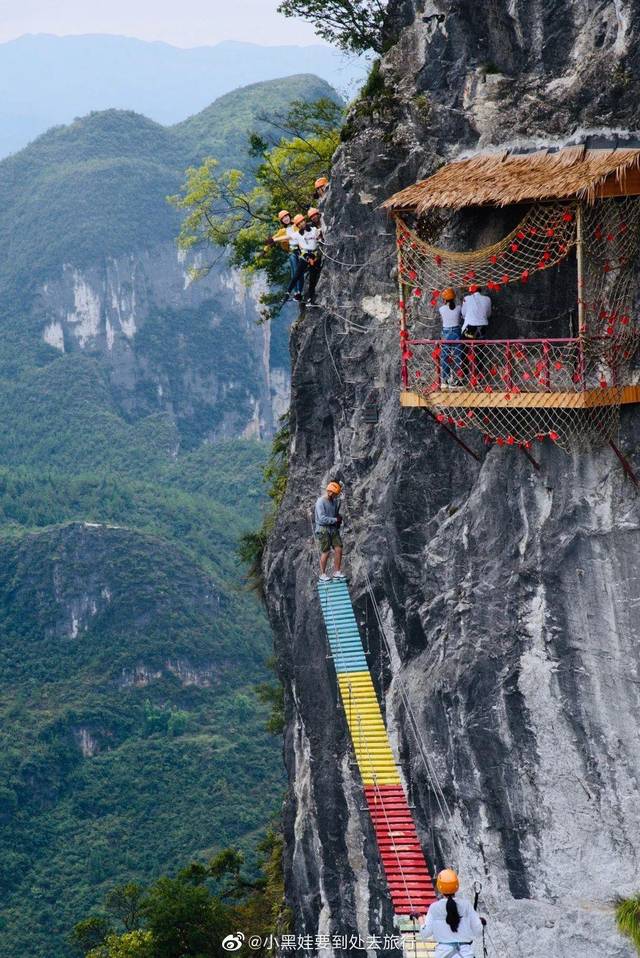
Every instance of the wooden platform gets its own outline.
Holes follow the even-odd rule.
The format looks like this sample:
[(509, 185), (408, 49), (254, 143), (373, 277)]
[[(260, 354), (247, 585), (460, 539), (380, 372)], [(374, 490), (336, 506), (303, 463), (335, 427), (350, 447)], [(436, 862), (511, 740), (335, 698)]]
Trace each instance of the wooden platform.
[(476, 391), (457, 388), (433, 391), (423, 395), (413, 391), (402, 391), (400, 395), (401, 406), (408, 407), (439, 408), (445, 407), (476, 408), (552, 408), (587, 409), (620, 404), (640, 403), (640, 384), (621, 387), (605, 388), (573, 392), (521, 392), (517, 393)]

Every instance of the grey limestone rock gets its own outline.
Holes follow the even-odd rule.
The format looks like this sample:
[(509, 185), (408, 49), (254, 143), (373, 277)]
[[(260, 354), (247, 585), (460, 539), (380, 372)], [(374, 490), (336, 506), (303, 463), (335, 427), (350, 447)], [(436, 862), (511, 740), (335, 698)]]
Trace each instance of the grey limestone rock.
[[(463, 151), (526, 142), (559, 142), (596, 130), (632, 131), (637, 128), (640, 10), (638, 0), (501, 0), (415, 3), (406, 0), (389, 5), (396, 38), (382, 64), (383, 94), (351, 108), (345, 141), (336, 158), (327, 208), (328, 252), (320, 287), (322, 308), (310, 311), (292, 332), (291, 461), (288, 492), (265, 557), (268, 604), (286, 696), (285, 758), (290, 784), (285, 810), (287, 892), (299, 933), (383, 933), (392, 927), (392, 909), (358, 781), (315, 592), (316, 559), (309, 531), (310, 506), (327, 478), (345, 481), (347, 565), (356, 612), (371, 650), (369, 666), (416, 805), (415, 816), (424, 849), (436, 868), (451, 862), (461, 869), (465, 891), (480, 877), (495, 954), (533, 958), (612, 955), (631, 958), (633, 948), (614, 931), (613, 898), (640, 890), (640, 649), (638, 619), (640, 582), (638, 494), (607, 447), (569, 456), (549, 443), (536, 448), (539, 472), (516, 450), (484, 449), (479, 439), (470, 441), (481, 461), (475, 462), (421, 411), (400, 409), (393, 226), (377, 208), (386, 197)], [(632, 405), (622, 415), (620, 444), (638, 467), (639, 413)], [(487, 211), (473, 229), (502, 232), (503, 216)], [(390, 651), (386, 649), (365, 584), (370, 575)], [(373, 392), (380, 407), (379, 423), (366, 424), (363, 411)], [(449, 824), (424, 757), (426, 753), (452, 815)], [(413, 734), (406, 701), (417, 719), (420, 740)], [(542, 306), (550, 310), (555, 289), (549, 285)], [(440, 25), (422, 18), (436, 12), (447, 15)]]

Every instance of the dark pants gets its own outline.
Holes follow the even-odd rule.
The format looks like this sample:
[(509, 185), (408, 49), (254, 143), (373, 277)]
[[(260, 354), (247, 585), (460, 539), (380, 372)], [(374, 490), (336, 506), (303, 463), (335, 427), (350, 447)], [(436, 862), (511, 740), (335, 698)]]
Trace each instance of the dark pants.
[(466, 356), (466, 366), (465, 375), (469, 382), (469, 385), (473, 388), (477, 388), (478, 384), (478, 377), (484, 375), (484, 354), (482, 349), (478, 350), (474, 350), (474, 343), (480, 341), (484, 338), (486, 327), (482, 326), (468, 326), (461, 336), (468, 341), (469, 345), (465, 348)]
[(315, 298), (315, 292), (322, 266), (319, 253), (311, 258), (313, 265), (303, 256), (300, 257), (296, 273), (289, 286), (287, 291), (289, 295), (295, 287), (299, 289), (299, 284), (303, 285), (305, 276), (309, 274), (309, 286), (308, 290), (309, 298), (312, 302)]
[[(295, 280), (297, 275), (300, 258), (297, 252), (291, 252), (289, 255), (289, 263), (292, 280)], [(302, 274), (297, 283), (296, 292), (302, 293), (304, 284), (304, 277)]]
[(443, 330), (443, 339), (445, 342), (442, 347), (441, 352), (441, 377), (443, 381), (454, 380), (456, 375), (462, 366), (462, 348), (459, 344), (453, 345), (446, 345), (448, 342), (460, 340), (461, 332), (460, 326), (446, 327)]

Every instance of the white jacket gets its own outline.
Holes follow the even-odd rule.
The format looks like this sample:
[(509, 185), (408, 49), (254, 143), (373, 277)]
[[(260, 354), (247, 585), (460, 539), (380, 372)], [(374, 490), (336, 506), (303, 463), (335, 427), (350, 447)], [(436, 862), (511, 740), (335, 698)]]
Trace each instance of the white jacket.
[[(436, 958), (447, 958), (453, 950), (452, 958), (474, 958), (474, 952), (473, 945), (467, 944), (482, 934), (482, 924), (479, 917), (468, 900), (457, 894), (454, 898), (461, 916), (461, 920), (457, 932), (453, 932), (446, 920), (446, 911), (447, 899), (443, 898), (432, 904), (429, 908), (425, 922), (420, 929), (420, 933), (423, 940), (435, 939), (438, 943), (435, 954)], [(456, 943), (461, 943), (456, 951)]]
[(477, 292), (464, 297), (461, 309), (461, 314), (464, 320), (463, 329), (469, 326), (488, 326), (490, 317), (492, 310), (492, 303), (490, 297)]
[(313, 252), (317, 251), (321, 232), (317, 227), (313, 226), (309, 227), (299, 234), (299, 245), (301, 252)]

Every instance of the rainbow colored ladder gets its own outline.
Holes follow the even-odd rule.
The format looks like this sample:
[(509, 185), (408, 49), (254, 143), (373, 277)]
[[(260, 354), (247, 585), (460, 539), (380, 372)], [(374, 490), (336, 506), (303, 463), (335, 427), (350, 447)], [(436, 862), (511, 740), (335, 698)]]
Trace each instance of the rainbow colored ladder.
[(345, 579), (333, 579), (328, 582), (319, 582), (318, 591), (332, 655), (334, 661), (342, 704), (347, 720), (382, 861), (399, 927), (405, 942), (405, 950), (408, 955), (424, 955), (432, 952), (434, 944), (416, 940), (413, 922), (407, 918), (413, 913), (424, 913), (436, 897), (429, 872), (403, 788), (365, 656), (347, 585)]

